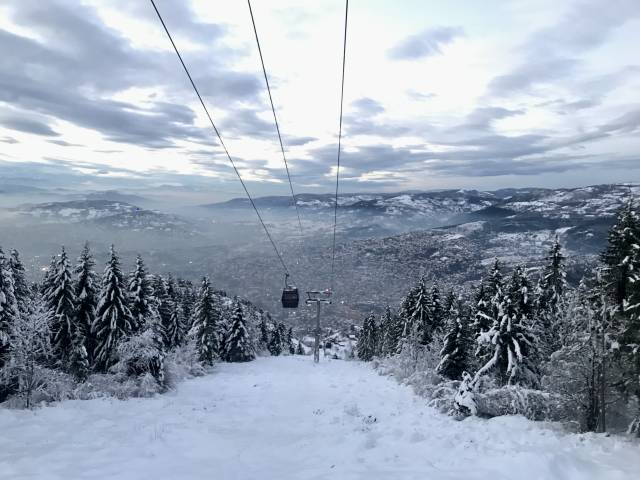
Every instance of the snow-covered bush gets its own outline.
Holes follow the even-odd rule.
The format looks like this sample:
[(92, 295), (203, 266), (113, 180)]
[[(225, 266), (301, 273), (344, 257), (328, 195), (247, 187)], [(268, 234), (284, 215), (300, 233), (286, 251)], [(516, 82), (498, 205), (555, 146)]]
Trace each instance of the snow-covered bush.
[(156, 381), (159, 387), (165, 387), (165, 355), (162, 349), (162, 345), (161, 340), (152, 328), (148, 328), (140, 333), (129, 337), (118, 345), (117, 349), (118, 361), (112, 369), (112, 371), (118, 372), (130, 377), (142, 377), (150, 374)]
[(194, 341), (190, 341), (168, 353), (165, 359), (165, 385), (169, 388), (173, 388), (181, 381), (185, 379), (205, 375), (208, 369), (198, 360), (198, 352)]

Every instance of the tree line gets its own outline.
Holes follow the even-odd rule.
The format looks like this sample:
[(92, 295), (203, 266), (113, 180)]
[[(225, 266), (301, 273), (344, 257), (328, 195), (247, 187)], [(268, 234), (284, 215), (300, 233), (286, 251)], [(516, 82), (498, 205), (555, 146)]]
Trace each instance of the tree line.
[(428, 350), (438, 355), (434, 370), (442, 379), (460, 382), (455, 407), (463, 413), (474, 413), (473, 394), (487, 385), (499, 388), (514, 386), (558, 394), (578, 415), (582, 430), (607, 431), (607, 413), (621, 407), (638, 409), (631, 416), (630, 432), (640, 435), (640, 218), (631, 198), (617, 213), (615, 223), (608, 235), (607, 245), (598, 260), (577, 285), (569, 285), (566, 279), (566, 259), (560, 243), (556, 237), (535, 280), (526, 266), (518, 265), (509, 272), (497, 258), (479, 285), (470, 292), (450, 292), (443, 297), (436, 283), (428, 287), (424, 277), (407, 293), (396, 312), (388, 306), (379, 320), (371, 314), (364, 320), (356, 350), (360, 359), (367, 361), (379, 357), (411, 356)]
[[(119, 256), (112, 245), (102, 276), (95, 271), (95, 260), (89, 247), (86, 243), (74, 266), (63, 246), (59, 255), (53, 257), (40, 282), (31, 283), (27, 280), (24, 266), (17, 250), (11, 250), (7, 256), (0, 247), (0, 402), (12, 395), (23, 396), (28, 407), (32, 392), (43, 384), (52, 370), (70, 375), (78, 382), (84, 382), (89, 375), (122, 372), (131, 377), (150, 376), (160, 388), (166, 387), (165, 360), (169, 353), (187, 345), (192, 348), (195, 360), (204, 366), (211, 365), (216, 361), (241, 362), (251, 361), (262, 350), (278, 355), (284, 351), (294, 353), (291, 329), (271, 320), (269, 313), (256, 310), (248, 301), (228, 298), (224, 292), (214, 290), (206, 276), (197, 288), (189, 281), (148, 273), (142, 258), (137, 256), (133, 270), (127, 275), (123, 272)], [(254, 317), (259, 325), (259, 338), (251, 321)]]

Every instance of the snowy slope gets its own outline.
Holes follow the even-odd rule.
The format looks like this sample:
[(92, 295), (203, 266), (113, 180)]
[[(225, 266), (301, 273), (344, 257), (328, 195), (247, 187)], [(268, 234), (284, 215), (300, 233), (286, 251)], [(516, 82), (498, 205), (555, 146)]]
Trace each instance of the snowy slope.
[(0, 479), (114, 479), (127, 480), (196, 479), (219, 480), (250, 479), (368, 479), (432, 479), (548, 479), (635, 479), (640, 468), (639, 446), (620, 438), (608, 438), (592, 435), (566, 435), (549, 425), (533, 423), (517, 416), (485, 420), (473, 418), (458, 422), (434, 412), (407, 388), (374, 373), (366, 364), (331, 360), (314, 367), (309, 357), (262, 358), (250, 364), (219, 364), (216, 373), (181, 384), (177, 392), (151, 399), (70, 401), (35, 411), (0, 411)]

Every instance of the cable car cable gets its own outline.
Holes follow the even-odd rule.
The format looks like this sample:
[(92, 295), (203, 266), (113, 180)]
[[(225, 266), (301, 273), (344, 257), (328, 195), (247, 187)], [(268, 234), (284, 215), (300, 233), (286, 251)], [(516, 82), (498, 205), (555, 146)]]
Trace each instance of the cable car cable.
[(158, 17), (189, 80), (217, 137), (243, 188), (278, 258), (284, 270), (286, 275), (289, 275), (289, 271), (284, 260), (275, 243), (245, 184), (237, 168), (235, 163), (230, 155), (214, 122), (192, 77), (167, 27), (154, 1), (150, 1)]
[(336, 181), (335, 195), (334, 214), (333, 236), (332, 249), (330, 291), (332, 292), (334, 287), (335, 267), (336, 236), (338, 201), (341, 148), (343, 113), (344, 85), (346, 58), (347, 34), (348, 16), (348, 9), (349, 1), (346, 0), (345, 10), (344, 29), (343, 48), (342, 69), (340, 107), (338, 142)]
[(278, 121), (275, 109), (269, 82), (261, 48), (260, 42), (252, 9), (250, 0), (247, 0), (249, 10), (256, 41), (261, 64), (271, 107), (278, 138), (290, 188), (291, 194), (296, 211), (299, 227), (301, 240), (303, 236), (303, 231), (300, 213), (296, 198), (286, 157)]

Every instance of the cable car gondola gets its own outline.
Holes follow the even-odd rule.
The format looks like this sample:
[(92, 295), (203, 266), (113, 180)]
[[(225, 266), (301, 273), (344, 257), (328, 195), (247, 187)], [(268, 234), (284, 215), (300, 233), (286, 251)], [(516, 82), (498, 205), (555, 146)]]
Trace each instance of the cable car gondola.
[(298, 308), (299, 302), (299, 295), (298, 288), (294, 286), (290, 286), (288, 283), (289, 274), (285, 274), (285, 285), (282, 294), (281, 300), (283, 308)]

